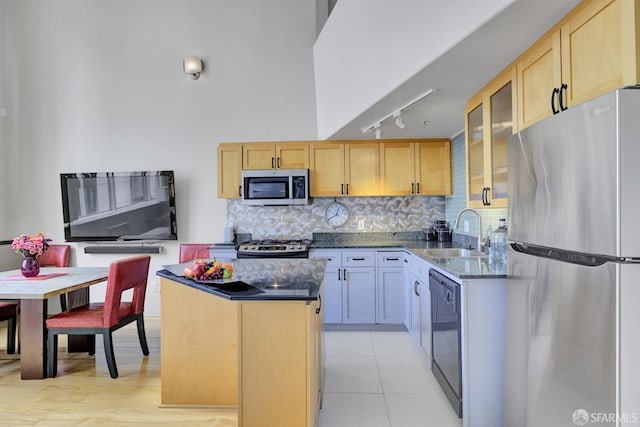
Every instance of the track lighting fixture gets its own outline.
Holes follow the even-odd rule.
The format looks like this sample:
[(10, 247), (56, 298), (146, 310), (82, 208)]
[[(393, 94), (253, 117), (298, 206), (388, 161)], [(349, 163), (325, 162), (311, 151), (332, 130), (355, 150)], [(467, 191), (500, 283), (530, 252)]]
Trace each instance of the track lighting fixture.
[(364, 133), (375, 130), (376, 138), (380, 138), (382, 134), (381, 125), (390, 118), (395, 118), (395, 123), (398, 128), (403, 129), (407, 126), (406, 125), (402, 117), (402, 113), (423, 100), (437, 92), (437, 89), (430, 89), (418, 97), (417, 97), (398, 109), (394, 112), (372, 123), (372, 124), (361, 129), (362, 133)]
[(379, 123), (374, 127), (375, 133), (375, 138), (377, 139), (381, 139), (382, 135), (382, 131), (381, 124)]
[(405, 128), (406, 124), (405, 124), (401, 114), (401, 111), (397, 111), (399, 112), (394, 113), (393, 117), (395, 118), (395, 123), (398, 128), (403, 129)]

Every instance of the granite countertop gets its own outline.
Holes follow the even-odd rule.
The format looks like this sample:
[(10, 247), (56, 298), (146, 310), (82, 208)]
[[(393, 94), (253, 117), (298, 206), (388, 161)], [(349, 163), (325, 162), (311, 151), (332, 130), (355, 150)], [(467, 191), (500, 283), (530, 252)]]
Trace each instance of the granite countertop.
[(417, 248), (421, 249), (432, 248), (448, 248), (452, 247), (452, 243), (450, 241), (446, 242), (415, 240), (397, 240), (391, 239), (389, 240), (365, 240), (361, 241), (355, 240), (325, 241), (315, 242), (314, 240), (311, 246), (312, 249), (334, 249), (357, 248), (391, 248), (410, 249)]
[(410, 232), (348, 233), (314, 233), (312, 249), (386, 248), (395, 248), (404, 249), (422, 259), (433, 264), (452, 275), (461, 279), (475, 279), (506, 278), (506, 264), (486, 257), (467, 257), (437, 258), (428, 255), (422, 250), (432, 248), (439, 248), (466, 247), (463, 245), (449, 241), (444, 242), (423, 240), (423, 232)]
[(333, 249), (356, 248), (402, 248), (406, 249), (417, 248), (436, 248), (441, 247), (446, 248), (451, 247), (452, 242), (425, 241), (423, 231), (407, 231), (405, 232), (361, 232), (327, 233), (323, 232), (313, 233), (312, 244), (311, 249)]
[(226, 299), (237, 300), (317, 300), (324, 275), (327, 260), (317, 259), (281, 259), (239, 259), (226, 261), (233, 265), (234, 271), (233, 279), (223, 284), (209, 284), (201, 283), (181, 275), (182, 271), (190, 262), (166, 266), (155, 274), (157, 275), (191, 287)]
[(410, 249), (409, 251), (420, 258), (461, 279), (490, 279), (495, 278), (502, 279), (506, 278), (507, 267), (506, 263), (486, 257), (465, 257), (435, 258), (427, 255), (419, 249)]

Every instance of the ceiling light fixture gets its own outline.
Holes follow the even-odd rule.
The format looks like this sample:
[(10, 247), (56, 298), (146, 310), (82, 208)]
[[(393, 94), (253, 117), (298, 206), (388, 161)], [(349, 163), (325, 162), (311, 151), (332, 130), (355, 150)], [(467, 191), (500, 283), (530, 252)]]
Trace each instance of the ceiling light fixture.
[(401, 111), (397, 111), (399, 112), (394, 113), (393, 117), (395, 118), (395, 123), (398, 128), (403, 129), (406, 127), (406, 124), (405, 124), (401, 114)]
[(188, 74), (194, 80), (199, 78), (201, 73), (204, 69), (204, 65), (203, 61), (200, 57), (193, 55), (189, 55), (184, 58), (183, 64), (183, 68), (184, 72)]
[(382, 135), (382, 132), (381, 123), (377, 123), (374, 128), (375, 132), (375, 138), (377, 139), (381, 139)]
[(420, 95), (404, 105), (398, 109), (395, 109), (394, 112), (372, 123), (371, 125), (361, 128), (362, 134), (375, 129), (377, 136), (377, 129), (386, 121), (391, 118), (396, 118), (396, 124), (400, 129), (404, 129), (405, 125), (404, 121), (401, 117), (401, 113), (405, 111), (432, 95), (437, 93), (437, 89), (429, 89), (429, 90)]

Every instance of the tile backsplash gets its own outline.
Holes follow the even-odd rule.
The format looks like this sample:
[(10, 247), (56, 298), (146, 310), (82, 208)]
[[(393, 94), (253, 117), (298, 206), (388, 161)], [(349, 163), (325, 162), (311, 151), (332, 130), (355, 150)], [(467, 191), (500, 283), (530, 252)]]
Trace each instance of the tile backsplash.
[(335, 228), (327, 224), (324, 217), (326, 208), (335, 199), (331, 198), (313, 198), (309, 206), (243, 206), (239, 200), (227, 200), (227, 222), (233, 222), (235, 233), (251, 233), (254, 239), (284, 238), (299, 239), (311, 239), (314, 232), (376, 232), (399, 231), (417, 231), (427, 227), (433, 220), (445, 218), (445, 208), (444, 197), (437, 196), (433, 197), (424, 196), (400, 197), (360, 197), (336, 198), (349, 209), (350, 217), (345, 225)]

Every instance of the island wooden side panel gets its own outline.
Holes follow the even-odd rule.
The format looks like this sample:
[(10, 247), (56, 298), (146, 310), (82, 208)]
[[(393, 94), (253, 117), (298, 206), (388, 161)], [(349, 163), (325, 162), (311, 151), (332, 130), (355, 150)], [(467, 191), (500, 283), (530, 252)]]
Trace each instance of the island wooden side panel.
[(309, 305), (306, 301), (286, 302), (243, 302), (241, 306), (240, 351), (240, 384), (239, 426), (252, 427), (256, 426), (265, 427), (304, 426), (315, 425), (315, 420), (310, 419), (313, 415), (308, 412), (308, 381), (310, 380), (308, 346), (308, 321)]
[(161, 282), (161, 404), (166, 405), (187, 405), (238, 406), (238, 303), (191, 288), (162, 277)]

